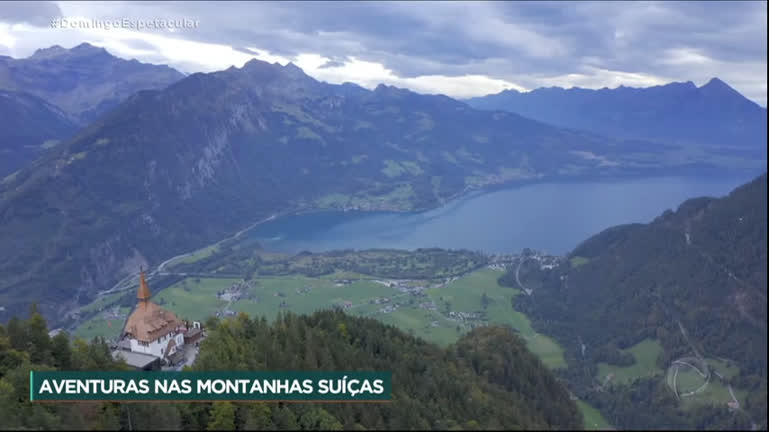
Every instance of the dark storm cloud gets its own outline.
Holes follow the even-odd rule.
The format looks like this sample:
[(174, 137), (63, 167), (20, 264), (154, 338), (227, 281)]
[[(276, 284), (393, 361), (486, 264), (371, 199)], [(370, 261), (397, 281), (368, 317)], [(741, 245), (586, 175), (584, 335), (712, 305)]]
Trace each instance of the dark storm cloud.
[[(717, 60), (733, 62), (766, 60), (766, 2), (672, 2), (658, 3), (636, 2), (555, 2), (469, 3), (329, 2), (246, 4), (239, 3), (215, 4), (198, 2), (191, 4), (161, 4), (176, 14), (196, 15), (203, 22), (199, 30), (189, 33), (192, 38), (226, 44), (252, 46), (285, 56), (294, 56), (303, 52), (314, 52), (328, 57), (351, 55), (371, 61), (388, 61), (387, 67), (406, 77), (438, 72), (443, 69), (468, 72), (477, 64), (489, 59), (500, 59), (498, 70), (473, 72), (499, 74), (511, 70), (535, 70), (539, 73), (552, 74), (569, 73), (586, 58), (605, 68), (635, 71), (650, 68), (667, 50), (688, 47)], [(420, 68), (426, 64), (435, 64), (429, 72)]]

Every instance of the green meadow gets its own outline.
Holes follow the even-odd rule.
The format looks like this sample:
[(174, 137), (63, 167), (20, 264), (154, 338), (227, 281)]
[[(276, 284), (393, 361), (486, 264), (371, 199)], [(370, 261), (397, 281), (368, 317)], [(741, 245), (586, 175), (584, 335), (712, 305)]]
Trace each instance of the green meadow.
[(90, 313), (100, 311), (111, 306), (123, 297), (127, 293), (123, 292), (115, 292), (115, 293), (99, 296), (92, 302), (86, 305), (81, 307), (78, 311), (81, 313)]
[[(414, 295), (389, 286), (389, 280), (375, 278), (352, 272), (341, 272), (314, 278), (300, 275), (282, 276), (258, 276), (249, 281), (249, 287), (242, 292), (240, 298), (229, 303), (218, 298), (216, 294), (243, 280), (235, 278), (187, 278), (155, 294), (153, 301), (173, 311), (181, 318), (191, 320), (204, 320), (228, 309), (234, 313), (241, 312), (273, 320), (281, 310), (304, 315), (320, 309), (341, 307), (351, 314), (371, 317), (443, 346), (453, 343), (463, 334), (478, 326), (492, 324), (506, 325), (514, 329), (526, 340), (529, 347), (550, 368), (564, 367), (563, 350), (550, 338), (534, 331), (527, 317), (513, 309), (514, 298), (521, 294), (519, 290), (499, 285), (497, 280), (503, 272), (497, 270), (480, 269), (444, 285), (444, 279), (400, 281), (403, 286), (427, 286), (422, 295)], [(74, 333), (82, 337), (115, 337), (123, 322), (112, 322), (108, 325), (100, 314), (79, 325)], [(102, 297), (83, 310), (98, 311), (118, 299), (125, 293)]]
[(85, 340), (91, 340), (96, 337), (100, 337), (106, 339), (116, 339), (119, 335), (125, 322), (126, 317), (130, 313), (132, 309), (127, 307), (123, 307), (119, 308), (120, 317), (111, 317), (107, 318), (108, 314), (104, 312), (99, 313), (83, 323), (76, 328), (72, 335), (77, 338), (81, 338)]
[[(465, 276), (442, 288), (433, 288), (428, 290), (428, 294), (439, 306), (440, 311), (448, 301), (452, 311), (485, 313), (488, 324), (498, 324), (507, 325), (516, 330), (527, 342), (528, 348), (539, 357), (548, 366), (552, 368), (566, 367), (562, 348), (552, 339), (533, 330), (529, 319), (523, 314), (514, 310), (512, 306), (516, 296), (521, 295), (520, 290), (499, 285), (497, 281), (503, 272), (497, 270), (483, 269)], [(482, 297), (485, 293), (487, 300), (487, 307), (483, 308)]]
[(581, 400), (577, 400), (577, 405), (583, 416), (585, 430), (611, 430), (613, 428), (598, 410)]
[(213, 244), (200, 249), (187, 256), (178, 259), (170, 263), (169, 262), (169, 267), (172, 264), (191, 263), (196, 262), (200, 260), (209, 256), (218, 251), (218, 244)]
[(658, 341), (650, 339), (645, 339), (637, 344), (621, 351), (631, 353), (635, 359), (635, 363), (629, 366), (622, 367), (603, 363), (598, 363), (598, 377), (603, 382), (609, 374), (613, 374), (609, 383), (628, 384), (637, 379), (643, 377), (660, 375), (664, 372), (657, 366), (656, 361), (659, 355), (662, 351), (662, 348)]
[[(692, 407), (703, 404), (710, 405), (725, 405), (733, 400), (732, 396), (729, 391), (728, 386), (718, 375), (721, 375), (726, 380), (730, 379), (739, 374), (739, 367), (727, 361), (714, 359), (706, 359), (711, 371), (711, 376), (710, 380), (705, 387), (695, 394), (682, 396), (698, 389), (705, 383), (704, 378), (696, 371), (689, 369), (685, 370), (681, 369), (676, 376), (676, 386), (684, 408)], [(747, 392), (738, 388), (733, 388), (734, 396), (740, 404), (744, 403)], [(668, 374), (668, 383), (670, 386), (672, 378), (671, 374)]]
[(152, 297), (152, 301), (174, 312), (182, 319), (195, 320), (204, 320), (215, 313), (227, 303), (217, 298), (217, 292), (224, 290), (241, 279), (227, 278), (188, 278), (167, 288)]
[[(724, 406), (733, 400), (729, 391), (727, 385), (723, 384), (713, 378), (701, 392), (693, 395), (681, 398), (683, 408), (689, 408), (701, 405), (719, 405)], [(733, 391), (738, 402), (742, 405), (746, 401), (747, 392), (741, 389), (734, 388)], [(687, 372), (684, 374), (694, 374), (700, 376), (695, 372)], [(678, 379), (682, 378), (680, 373)], [(703, 382), (700, 378), (700, 384)]]
[(570, 259), (570, 263), (572, 267), (573, 268), (577, 268), (588, 263), (590, 259), (583, 257), (579, 256), (575, 256)]
[(726, 379), (730, 379), (738, 375), (740, 371), (740, 368), (732, 362), (727, 360), (713, 359), (707, 359), (708, 364), (711, 369), (717, 372)]
[[(517, 289), (502, 286), (497, 283), (502, 271), (483, 268), (446, 283), (446, 279), (400, 281), (402, 286), (425, 286), (421, 296), (401, 291), (387, 279), (373, 277), (354, 272), (337, 272), (317, 277), (299, 275), (281, 276), (257, 276), (248, 281), (248, 287), (241, 290), (241, 298), (230, 302), (219, 299), (216, 294), (244, 281), (237, 278), (201, 278), (189, 277), (156, 293), (151, 299), (186, 320), (204, 320), (226, 309), (272, 320), (283, 310), (303, 315), (324, 308), (343, 307), (347, 313), (370, 317), (442, 346), (447, 346), (457, 341), (460, 336), (477, 326), (496, 324), (509, 326), (525, 339), (530, 350), (550, 368), (566, 367), (563, 350), (554, 340), (533, 330), (527, 316), (513, 309), (515, 298), (523, 294)], [(94, 337), (116, 338), (126, 318), (106, 320), (102, 311), (95, 316), (79, 325), (73, 332), (75, 336), (90, 339)], [(604, 429), (610, 426), (597, 411), (583, 402), (577, 401), (588, 429)], [(100, 299), (84, 308), (90, 311), (102, 310), (126, 293), (118, 293)], [(130, 313), (130, 308), (121, 308), (123, 315)]]

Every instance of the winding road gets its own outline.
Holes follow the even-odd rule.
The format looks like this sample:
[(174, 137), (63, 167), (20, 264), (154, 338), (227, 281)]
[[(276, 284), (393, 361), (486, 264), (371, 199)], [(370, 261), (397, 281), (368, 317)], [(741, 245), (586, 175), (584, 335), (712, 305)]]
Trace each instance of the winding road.
[[(227, 240), (239, 238), (244, 233), (261, 224), (271, 221), (278, 217), (278, 214), (274, 214), (266, 218), (253, 223), (237, 232), (233, 235), (225, 238), (211, 245), (189, 252), (177, 255), (166, 260), (159, 264), (156, 268), (147, 275), (150, 279), (155, 276), (164, 276), (171, 275), (208, 277), (208, 275), (203, 274), (169, 273), (164, 271), (167, 265), (177, 260), (191, 256), (204, 248), (216, 246)], [(136, 284), (135, 279), (138, 279), (139, 273), (132, 273), (125, 277), (108, 289), (98, 293), (97, 297), (103, 296), (133, 288)], [(222, 277), (222, 275), (216, 275), (216, 277)]]
[(519, 276), (520, 268), (524, 261), (523, 257), (519, 258), (519, 262), (515, 272), (515, 277), (516, 281), (519, 286), (527, 295), (532, 295), (530, 294), (534, 291), (524, 287), (524, 286), (521, 282)]

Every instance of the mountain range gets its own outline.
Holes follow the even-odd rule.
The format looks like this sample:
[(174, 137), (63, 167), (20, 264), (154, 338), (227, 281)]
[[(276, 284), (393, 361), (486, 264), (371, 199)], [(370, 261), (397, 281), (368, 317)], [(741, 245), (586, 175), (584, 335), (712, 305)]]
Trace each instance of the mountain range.
[[(509, 112), (478, 110), (446, 96), (420, 94), (382, 84), (371, 91), (353, 84), (332, 85), (314, 80), (293, 64), (283, 66), (253, 59), (242, 67), (184, 77), (173, 69), (117, 59), (100, 48), (84, 44), (67, 51), (59, 47), (39, 50), (28, 59), (1, 58), (0, 80), (57, 104), (59, 109), (83, 125), (73, 137), (43, 152), (36, 160), (0, 180), (0, 298), (2, 319), (22, 310), (32, 301), (40, 301), (42, 309), (54, 322), (75, 303), (87, 303), (97, 291), (105, 290), (127, 275), (177, 254), (212, 243), (262, 218), (282, 213), (325, 209), (418, 210), (436, 206), (472, 189), (495, 184), (617, 176), (715, 172), (728, 168), (761, 167), (754, 158), (693, 151), (675, 143), (617, 139), (583, 131), (562, 129)], [(18, 144), (3, 143), (2, 147), (18, 148)]]
[(129, 96), (140, 90), (163, 88), (185, 76), (169, 66), (142, 63), (136, 60), (126, 60), (112, 55), (103, 48), (93, 46), (86, 42), (69, 49), (56, 46), (38, 50), (30, 57), (19, 59), (0, 55), (0, 89), (26, 92), (41, 98), (62, 110), (75, 122), (81, 125), (86, 124), (117, 105)]
[(739, 154), (766, 158), (767, 122), (767, 110), (745, 97), (718, 78), (714, 78), (700, 88), (691, 82), (676, 82), (665, 85), (643, 88), (619, 87), (615, 89), (604, 88), (599, 90), (576, 88), (564, 89), (559, 87), (541, 88), (528, 92), (506, 90), (500, 93), (466, 100), (468, 104), (478, 109), (505, 110), (547, 123), (563, 127), (583, 130), (614, 137), (698, 146), (714, 147), (725, 154)]
[[(718, 173), (735, 169), (766, 170), (766, 111), (715, 78), (702, 87), (683, 82), (644, 89), (540, 89), (526, 93), (511, 91), (463, 102), (439, 95), (423, 95), (383, 84), (370, 91), (354, 84), (333, 85), (313, 79), (296, 66), (252, 60), (239, 68), (187, 76), (167, 67), (118, 59), (100, 48), (84, 44), (69, 50), (58, 47), (40, 50), (27, 59), (0, 58), (0, 296), (0, 322), (21, 313), (34, 302), (57, 327), (76, 306), (91, 303), (95, 295), (142, 268), (152, 267), (172, 256), (208, 245), (268, 216), (328, 209), (416, 211), (437, 206), (476, 188), (502, 184), (683, 173)], [(650, 222), (612, 227), (583, 242), (557, 268), (523, 276), (538, 279), (533, 293), (516, 297), (515, 306), (528, 315), (537, 331), (554, 337), (565, 350), (568, 369), (558, 372), (577, 396), (610, 415), (615, 427), (700, 427), (703, 418), (729, 419), (725, 427), (745, 426), (745, 413), (766, 428), (767, 325), (766, 304), (766, 174), (722, 198), (696, 198)], [(729, 382), (747, 395), (740, 416), (731, 416), (725, 407), (683, 418), (663, 381), (644, 378), (615, 388), (596, 381), (598, 364), (621, 367), (633, 364), (630, 348), (651, 339), (661, 347), (655, 362), (662, 369), (687, 356), (739, 365)], [(484, 353), (468, 362), (480, 376), (492, 370), (501, 381), (520, 377)], [(573, 424), (571, 402), (556, 419), (534, 410), (530, 425)], [(511, 337), (495, 330), (485, 336), (482, 330), (456, 347), (462, 351), (484, 339), (490, 347)], [(504, 275), (502, 283), (519, 284), (517, 270)], [(567, 393), (552, 384), (558, 399)]]
[[(291, 64), (284, 66), (253, 60), (242, 67), (209, 74), (196, 73), (162, 90), (140, 91), (78, 133), (0, 183), (0, 232), (5, 241), (0, 249), (0, 297), (8, 310), (37, 298), (63, 309), (68, 301), (88, 301), (90, 296), (131, 272), (177, 253), (215, 241), (256, 220), (279, 212), (325, 208), (350, 208), (403, 210), (432, 207), (473, 187), (494, 183), (639, 171), (667, 148), (651, 145), (644, 152), (628, 153), (613, 139), (563, 130), (509, 113), (479, 111), (446, 96), (428, 96), (382, 85), (371, 91), (352, 85), (332, 85), (316, 81)], [(655, 164), (647, 169), (670, 169), (671, 165)]]
[(6, 56), (0, 56), (0, 110), (2, 125), (0, 133), (0, 178), (12, 173), (40, 155), (45, 150), (71, 137), (77, 129), (86, 125), (139, 90), (162, 88), (184, 77), (181, 73), (167, 66), (158, 66), (120, 58), (112, 55), (102, 48), (84, 43), (68, 50), (58, 46), (38, 50), (28, 58), (16, 59)]

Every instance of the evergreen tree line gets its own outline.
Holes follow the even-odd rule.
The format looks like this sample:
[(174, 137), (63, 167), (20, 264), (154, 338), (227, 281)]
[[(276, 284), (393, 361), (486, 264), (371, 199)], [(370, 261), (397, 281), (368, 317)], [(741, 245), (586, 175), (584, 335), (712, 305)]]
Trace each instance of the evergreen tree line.
[(211, 319), (207, 322), (208, 338), (203, 341), (193, 370), (388, 370), (392, 372), (392, 401), (384, 403), (264, 403), (250, 402), (178, 403), (117, 403), (111, 402), (29, 403), (29, 370), (131, 370), (124, 363), (113, 360), (106, 342), (97, 338), (88, 343), (80, 339), (71, 342), (66, 332), (49, 338), (46, 322), (35, 309), (27, 320), (13, 319), (4, 327), (0, 325), (0, 429), (228, 430), (455, 429), (573, 429), (582, 427), (582, 418), (569, 393), (538, 359), (526, 349), (524, 342), (508, 328), (490, 327), (476, 329), (448, 348), (441, 348), (371, 319), (349, 316), (340, 311), (321, 311), (308, 316), (282, 314), (272, 323), (243, 314), (225, 320)]

